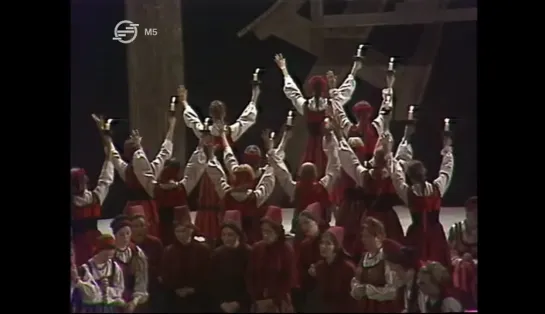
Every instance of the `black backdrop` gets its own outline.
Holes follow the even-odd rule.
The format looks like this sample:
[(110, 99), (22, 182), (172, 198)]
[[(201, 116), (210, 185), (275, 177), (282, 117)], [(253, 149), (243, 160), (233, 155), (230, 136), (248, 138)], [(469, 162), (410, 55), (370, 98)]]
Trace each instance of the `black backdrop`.
[[(229, 106), (229, 119), (235, 119), (247, 103), (250, 97), (249, 76), (255, 67), (270, 68), (263, 78), (264, 84), (259, 107), (260, 112), (257, 125), (241, 138), (239, 146), (260, 142), (259, 130), (268, 127), (276, 128), (283, 123), (290, 104), (281, 91), (282, 79), (272, 60), (274, 53), (281, 52), (288, 58), (292, 76), (304, 78), (312, 66), (314, 57), (276, 38), (260, 41), (251, 34), (239, 39), (236, 33), (270, 6), (272, 0), (255, 1), (243, 0), (218, 1), (214, 0), (183, 0), (183, 17), (186, 85), (190, 92), (190, 103), (203, 113), (212, 99), (223, 99)], [(98, 174), (103, 158), (98, 136), (90, 116), (91, 112), (102, 112), (110, 116), (127, 117), (129, 113), (125, 46), (112, 40), (114, 25), (124, 18), (124, 0), (72, 0), (71, 37), (71, 164), (86, 168), (93, 184)], [(415, 157), (424, 161), (433, 175), (439, 167), (440, 131), (443, 116), (449, 116), (458, 118), (455, 145), (455, 173), (451, 187), (445, 197), (444, 205), (461, 205), (467, 197), (476, 194), (476, 22), (446, 23), (442, 41), (419, 115), (428, 122), (420, 124), (414, 140)], [(422, 26), (375, 28), (369, 40), (385, 54), (410, 56)], [(120, 211), (124, 200), (120, 193), (117, 179), (105, 205), (105, 216), (113, 216)], [(359, 82), (353, 99), (377, 100), (381, 93), (363, 82)], [(344, 2), (334, 1), (326, 7), (326, 13), (341, 12)], [(187, 147), (192, 147), (197, 143), (191, 131), (187, 134)], [(115, 142), (121, 143), (127, 131), (122, 127)], [(398, 135), (401, 130), (394, 125), (394, 135)], [(308, 8), (302, 8), (303, 16)]]

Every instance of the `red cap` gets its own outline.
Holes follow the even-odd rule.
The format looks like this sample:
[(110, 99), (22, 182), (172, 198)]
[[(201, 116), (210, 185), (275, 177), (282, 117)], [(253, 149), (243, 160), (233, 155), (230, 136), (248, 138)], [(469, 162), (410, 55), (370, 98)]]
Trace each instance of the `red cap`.
[(108, 234), (103, 234), (96, 238), (95, 254), (96, 254), (104, 250), (116, 249), (115, 248), (115, 240), (113, 236)]
[(225, 224), (231, 224), (235, 225), (239, 228), (241, 229), (242, 227), (242, 223), (241, 214), (239, 210), (227, 210), (226, 212), (225, 210), (223, 222)]
[(366, 101), (361, 101), (357, 103), (352, 107), (353, 114), (358, 117), (364, 115), (370, 115), (373, 111), (373, 107)]
[(268, 206), (268, 208), (265, 214), (262, 219), (262, 221), (265, 221), (273, 224), (276, 225), (282, 226), (283, 219), (282, 216), (282, 208), (281, 208), (277, 206)]
[(342, 245), (344, 240), (344, 236), (345, 232), (343, 227), (337, 226), (333, 226), (326, 230), (326, 232), (331, 234), (335, 239), (337, 241), (337, 245), (342, 248)]
[(328, 96), (328, 87), (327, 80), (322, 76), (312, 76), (308, 81), (309, 86), (313, 97), (318, 95), (314, 95), (314, 94), (316, 87), (319, 87), (321, 93), (319, 96), (323, 98), (327, 98)]
[(261, 151), (258, 146), (254, 145), (250, 145), (248, 146), (247, 146), (244, 152), (244, 162), (250, 164), (256, 164), (260, 162), (262, 156)]
[(82, 168), (72, 168), (70, 171), (71, 183), (72, 193), (76, 195), (78, 195), (84, 192), (85, 186), (88, 180), (86, 173), (86, 171)]
[(141, 205), (135, 205), (131, 206), (126, 209), (126, 213), (128, 216), (132, 218), (133, 217), (140, 216), (145, 217), (145, 211), (143, 206)]
[(301, 215), (303, 215), (308, 218), (318, 223), (322, 223), (323, 211), (323, 209), (319, 202), (314, 202), (306, 207), (301, 213)]

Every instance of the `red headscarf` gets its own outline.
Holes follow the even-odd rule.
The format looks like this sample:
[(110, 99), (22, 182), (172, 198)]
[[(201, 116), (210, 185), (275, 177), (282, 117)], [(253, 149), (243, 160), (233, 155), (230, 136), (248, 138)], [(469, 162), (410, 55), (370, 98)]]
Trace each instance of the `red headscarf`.
[(243, 162), (250, 165), (251, 167), (255, 169), (259, 167), (262, 157), (261, 151), (258, 146), (254, 145), (250, 145), (248, 146), (247, 146), (244, 152), (243, 158)]
[(86, 171), (82, 168), (73, 168), (70, 170), (71, 182), (71, 186), (72, 194), (75, 195), (81, 195), (85, 191), (87, 183), (88, 183), (88, 178), (86, 174)]
[(324, 98), (328, 98), (328, 87), (327, 80), (322, 76), (313, 76), (308, 80), (309, 90), (310, 88), (311, 97), (316, 97), (318, 96)]

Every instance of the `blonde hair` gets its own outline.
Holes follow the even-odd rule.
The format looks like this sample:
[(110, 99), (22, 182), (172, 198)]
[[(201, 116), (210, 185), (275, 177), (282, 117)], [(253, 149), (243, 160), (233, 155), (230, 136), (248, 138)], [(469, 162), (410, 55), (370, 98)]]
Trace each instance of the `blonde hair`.
[(348, 143), (351, 148), (362, 147), (364, 146), (364, 144), (363, 140), (359, 137), (351, 137), (349, 138), (348, 139)]
[(255, 173), (253, 168), (248, 164), (240, 164), (233, 170), (233, 174), (235, 175), (238, 173), (240, 174), (245, 173), (249, 175), (252, 180), (255, 180)]

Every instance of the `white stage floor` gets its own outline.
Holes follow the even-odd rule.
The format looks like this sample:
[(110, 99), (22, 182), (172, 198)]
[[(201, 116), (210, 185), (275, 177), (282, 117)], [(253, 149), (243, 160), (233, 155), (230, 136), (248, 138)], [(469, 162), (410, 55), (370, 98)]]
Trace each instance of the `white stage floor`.
[[(442, 207), (440, 215), (440, 220), (446, 232), (448, 232), (448, 230), (454, 223), (463, 219), (465, 215), (463, 207)], [(402, 206), (396, 206), (395, 208), (401, 221), (401, 223), (405, 231), (411, 222), (409, 212), (407, 208)], [(289, 231), (291, 227), (291, 220), (293, 216), (293, 208), (284, 208), (283, 213), (283, 223), (285, 230)], [(111, 230), (109, 226), (112, 219), (104, 219), (99, 221), (98, 226), (99, 230), (103, 233), (110, 233), (111, 235)], [(195, 212), (191, 212), (191, 216), (194, 221), (195, 218)], [(335, 225), (333, 221), (331, 225)]]

